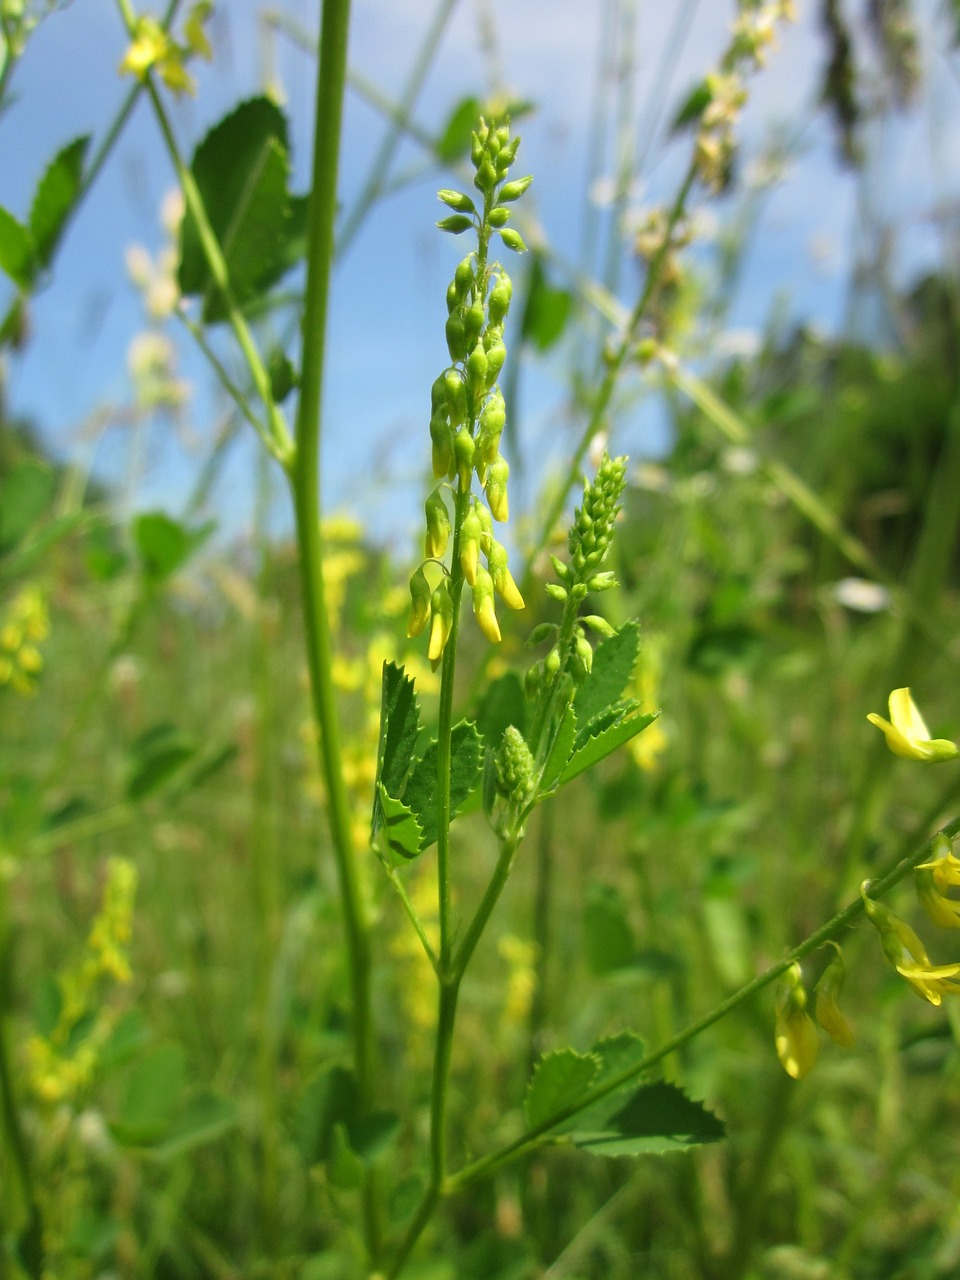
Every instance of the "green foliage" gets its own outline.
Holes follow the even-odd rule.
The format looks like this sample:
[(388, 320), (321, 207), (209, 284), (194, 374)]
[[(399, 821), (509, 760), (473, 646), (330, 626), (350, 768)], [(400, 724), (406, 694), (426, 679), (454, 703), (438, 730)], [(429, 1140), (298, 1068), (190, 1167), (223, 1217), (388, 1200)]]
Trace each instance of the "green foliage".
[(0, 267), (21, 290), (28, 292), (36, 287), (41, 272), (49, 267), (68, 220), (80, 196), (83, 168), (90, 138), (85, 136), (76, 139), (58, 152), (45, 170), (35, 191), (27, 224), (22, 224), (5, 209), (0, 208)]
[[(267, 98), (254, 98), (240, 105), (209, 132), (196, 149), (191, 167), (213, 231), (224, 254), (233, 298), (241, 307), (263, 296), (293, 264), (289, 246), (299, 233), (287, 180), (289, 175), (287, 124), (281, 109)], [(197, 224), (188, 211), (182, 224), (179, 284), (183, 294), (203, 298), (203, 319), (210, 324), (227, 318), (226, 302), (215, 284), (203, 250)]]

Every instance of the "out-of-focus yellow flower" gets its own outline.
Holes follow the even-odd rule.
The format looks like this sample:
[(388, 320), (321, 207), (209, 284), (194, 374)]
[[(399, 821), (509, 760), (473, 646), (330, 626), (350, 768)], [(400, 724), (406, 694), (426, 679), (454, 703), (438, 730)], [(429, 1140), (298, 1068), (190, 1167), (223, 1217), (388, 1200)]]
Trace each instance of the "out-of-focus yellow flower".
[(931, 739), (929, 730), (912, 698), (908, 687), (893, 690), (889, 697), (890, 721), (873, 712), (866, 718), (884, 732), (889, 749), (900, 757), (931, 763), (942, 762), (960, 756), (960, 750), (955, 743), (945, 739)]
[[(644, 640), (643, 649), (634, 680), (634, 695), (640, 702), (640, 710), (645, 713), (656, 711), (659, 706), (659, 700), (664, 661), (664, 637), (660, 635), (647, 635)], [(658, 719), (631, 740), (628, 747), (637, 765), (647, 773), (657, 769), (661, 757), (667, 746), (667, 737), (662, 725), (662, 719)]]
[(907, 981), (918, 995), (937, 1006), (941, 1004), (943, 995), (960, 992), (960, 963), (936, 966), (931, 963), (923, 943), (913, 929), (882, 905), (866, 896), (866, 880), (860, 890), (867, 916), (878, 931), (886, 959)]
[(37, 691), (38, 679), (43, 667), (43, 658), (37, 646), (49, 633), (49, 621), (46, 604), (39, 587), (31, 586), (21, 590), (6, 611), (0, 629), (0, 687), (7, 684), (22, 696), (30, 696)]
[(794, 963), (784, 976), (777, 1008), (775, 1031), (775, 1044), (778, 1057), (785, 1071), (794, 1079), (800, 1079), (812, 1069), (819, 1054), (820, 1040), (816, 1026), (807, 1011), (807, 997), (802, 981), (802, 972), (798, 963)]
[(498, 952), (508, 965), (508, 976), (503, 1015), (505, 1023), (515, 1026), (523, 1026), (526, 1022), (537, 986), (537, 977), (535, 963), (537, 955), (537, 944), (508, 934), (498, 940)]
[(835, 1043), (844, 1048), (851, 1048), (854, 1043), (853, 1031), (839, 1007), (839, 996), (845, 977), (845, 964), (839, 946), (835, 943), (831, 943), (836, 953), (819, 978), (815, 990), (815, 1019)]
[(960, 860), (952, 852), (950, 840), (940, 832), (933, 842), (933, 859), (915, 867), (915, 886), (920, 903), (933, 923), (943, 928), (960, 928), (960, 900), (948, 897), (949, 888), (960, 887)]

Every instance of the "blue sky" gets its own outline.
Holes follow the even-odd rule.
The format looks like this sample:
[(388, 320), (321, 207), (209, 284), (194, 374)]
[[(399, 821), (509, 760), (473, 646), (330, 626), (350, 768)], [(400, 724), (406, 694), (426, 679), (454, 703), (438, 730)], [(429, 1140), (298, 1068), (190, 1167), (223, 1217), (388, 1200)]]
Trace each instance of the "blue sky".
[[(745, 162), (758, 154), (775, 126), (802, 127), (803, 146), (785, 182), (766, 202), (729, 320), (734, 330), (762, 329), (774, 303), (832, 333), (843, 325), (849, 275), (864, 216), (856, 201), (866, 193), (869, 222), (898, 226), (896, 269), (903, 280), (943, 254), (933, 210), (957, 200), (960, 170), (960, 85), (935, 26), (933, 0), (926, 1), (925, 99), (913, 116), (872, 131), (869, 144), (878, 162), (872, 187), (862, 188), (835, 163), (830, 129), (822, 114), (814, 116), (820, 48), (812, 3), (799, 0), (799, 17), (756, 82), (742, 130)], [(380, 535), (400, 540), (414, 527), (429, 453), (425, 414), (431, 380), (446, 362), (442, 334), (445, 285), (462, 249), (432, 227), (440, 213), (433, 192), (450, 178), (433, 172), (377, 206), (341, 263), (335, 281), (324, 460), (326, 502), (365, 508)], [(54, 446), (66, 455), (84, 449), (83, 429), (99, 408), (131, 400), (126, 363), (128, 344), (144, 323), (141, 300), (125, 275), (124, 252), (134, 242), (156, 252), (162, 241), (158, 209), (173, 180), (146, 102), (142, 100), (107, 168), (68, 231), (51, 284), (33, 306), (31, 344), (6, 368), (9, 409), (34, 419)], [(523, 124), (520, 169), (536, 174), (529, 210), (563, 258), (577, 259), (591, 165), (589, 124), (605, 5), (581, 0), (459, 0), (414, 114), (423, 125), (434, 128), (461, 96), (486, 94), (493, 77), (538, 108)], [(126, 43), (113, 0), (77, 0), (41, 24), (14, 79), (18, 102), (0, 120), (0, 204), (23, 217), (43, 166), (59, 147), (80, 133), (93, 132), (95, 144), (127, 89), (115, 74)], [(97, 445), (96, 466), (104, 476), (128, 476), (136, 449), (140, 459), (127, 504), (177, 510), (197, 473), (223, 410), (187, 334), (173, 327), (182, 375), (191, 380), (193, 397), (181, 432), (158, 420), (135, 445), (128, 428), (112, 427)], [(654, 4), (638, 0), (632, 51), (639, 71), (633, 117), (639, 135), (650, 118), (664, 119), (720, 54), (733, 4), (691, 0)], [(184, 153), (236, 102), (263, 90), (267, 48), (255, 0), (221, 2), (212, 24), (214, 62), (198, 69), (199, 95), (173, 108)], [(395, 98), (437, 7), (437, 0), (354, 0), (350, 66)], [(294, 189), (305, 188), (314, 68), (310, 57), (280, 38), (273, 53), (292, 122)], [(385, 126), (368, 105), (350, 94), (341, 169), (345, 207), (364, 183)], [(565, 350), (527, 378), (523, 429), (562, 448), (565, 428), (557, 425)], [(254, 447), (250, 439), (234, 450), (215, 500), (226, 529), (243, 529), (250, 514)], [(635, 201), (639, 205), (669, 198), (688, 144), (653, 147)], [(624, 423), (618, 447), (654, 451), (664, 443), (651, 409)], [(286, 2), (278, 6), (309, 30), (317, 30), (320, 5)], [(684, 39), (669, 82), (656, 75), (672, 30)], [(495, 33), (493, 60), (484, 56), (477, 36), (482, 13)], [(405, 143), (394, 168), (401, 173), (421, 161), (416, 147)], [(638, 276), (630, 263), (621, 272), (621, 296), (629, 301)], [(705, 204), (720, 223), (735, 207), (726, 201)]]

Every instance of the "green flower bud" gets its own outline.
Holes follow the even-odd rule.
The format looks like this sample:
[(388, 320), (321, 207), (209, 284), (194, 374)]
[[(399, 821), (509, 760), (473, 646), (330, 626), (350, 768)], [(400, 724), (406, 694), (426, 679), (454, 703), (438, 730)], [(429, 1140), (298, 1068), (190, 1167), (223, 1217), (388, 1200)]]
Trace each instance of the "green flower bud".
[(492, 161), (485, 155), (479, 163), (474, 180), (474, 184), (478, 189), (486, 194), (493, 189), (497, 181), (497, 173)]
[(478, 568), (472, 590), (474, 612), (479, 626), (486, 638), (492, 643), (500, 643), (501, 635), (495, 611), (494, 590), (493, 581), (489, 572), (482, 568)]
[(558, 648), (554, 647), (548, 654), (544, 660), (544, 670), (549, 676), (554, 676), (559, 672), (561, 664), (561, 657)]
[(461, 299), (458, 293), (455, 283), (451, 282), (448, 286), (446, 293), (446, 302), (448, 314), (452, 314), (460, 303)]
[(496, 342), (488, 348), (487, 353), (488, 368), (487, 369), (486, 384), (488, 388), (492, 388), (497, 379), (505, 361), (507, 353), (506, 346), (501, 342)]
[(582, 634), (578, 634), (576, 639), (575, 652), (576, 658), (585, 675), (589, 674), (592, 668), (593, 660), (593, 651), (591, 645)]
[(562, 586), (555, 583), (546, 583), (545, 588), (546, 594), (552, 599), (560, 603), (565, 603), (568, 597), (568, 591)]
[(446, 374), (443, 374), (434, 380), (431, 389), (431, 415), (446, 404), (447, 394)]
[(471, 161), (475, 168), (479, 166), (484, 156), (485, 150), (486, 127), (482, 124), (480, 131), (471, 133)]
[(451, 531), (451, 525), (445, 502), (439, 489), (435, 489), (426, 500), (425, 509), (426, 520), (425, 555), (429, 558), (439, 558), (444, 555)]
[(452, 209), (459, 213), (468, 214), (476, 213), (476, 208), (471, 198), (464, 193), (448, 189), (444, 189), (437, 192), (438, 199)]
[(586, 584), (589, 591), (596, 593), (608, 590), (617, 585), (616, 574), (607, 571), (596, 574), (591, 577)]
[(454, 459), (454, 442), (453, 431), (445, 413), (441, 410), (432, 416), (430, 422), (430, 432), (432, 444), (432, 469), (435, 480), (451, 475)]
[(581, 618), (581, 622), (596, 633), (606, 638), (613, 638), (617, 633), (615, 629), (606, 619), (599, 615), (586, 615)]
[(463, 318), (465, 344), (469, 348), (473, 348), (482, 331), (485, 320), (485, 314), (483, 304), (478, 302), (465, 310)]
[(533, 180), (532, 174), (522, 178), (512, 180), (504, 184), (499, 193), (500, 204), (514, 202), (526, 192)]
[(507, 485), (509, 474), (509, 467), (506, 461), (501, 455), (497, 454), (496, 458), (489, 465), (485, 488), (489, 509), (494, 519), (501, 523), (505, 523), (508, 519), (508, 504)]
[(463, 320), (457, 311), (449, 316), (446, 322), (445, 331), (446, 340), (450, 356), (453, 361), (459, 361), (465, 358), (467, 350), (465, 340)]
[(488, 364), (487, 355), (483, 348), (482, 343), (477, 342), (467, 358), (466, 363), (467, 378), (469, 387), (474, 396), (482, 394), (486, 388), (486, 379)]
[(511, 211), (504, 207), (498, 206), (490, 211), (487, 220), (490, 226), (499, 229), (506, 225), (511, 215)]
[(424, 630), (430, 615), (431, 590), (428, 583), (422, 565), (410, 578), (411, 603), (407, 634), (410, 639), (419, 636)]
[(504, 174), (514, 162), (521, 140), (519, 136), (515, 136), (503, 145), (496, 159), (496, 167), (499, 174)]
[(481, 550), (487, 556), (494, 541), (493, 534), (493, 524), (492, 517), (487, 507), (480, 500), (475, 500), (473, 508), (480, 522), (482, 532), (480, 539)]
[(477, 577), (483, 529), (478, 510), (479, 504), (474, 499), (461, 525), (460, 544), (460, 564), (465, 579), (471, 586), (475, 584)]
[(470, 487), (476, 451), (476, 444), (469, 431), (465, 429), (460, 429), (454, 439), (453, 444), (454, 454), (461, 492), (466, 492)]
[(477, 439), (481, 457), (484, 463), (489, 465), (494, 463), (498, 455), (500, 438), (505, 424), (505, 406), (502, 393), (498, 389), (491, 394), (481, 412), (479, 430)]
[(458, 370), (452, 369), (447, 371), (444, 377), (445, 403), (450, 422), (454, 428), (458, 428), (465, 422), (467, 414), (466, 389), (462, 376)]
[(507, 227), (500, 231), (501, 238), (505, 246), (515, 252), (520, 253), (526, 252), (527, 248), (520, 234), (513, 228)]
[(488, 301), (488, 313), (491, 324), (499, 324), (508, 312), (512, 296), (512, 283), (506, 273), (501, 273), (498, 282), (491, 292)]
[(511, 725), (505, 730), (495, 761), (498, 789), (506, 797), (520, 806), (529, 797), (534, 785), (536, 771), (534, 758), (523, 736), (515, 726)]
[(473, 219), (466, 215), (462, 214), (453, 214), (436, 222), (436, 226), (443, 231), (453, 234), (460, 234), (474, 227)]
[(527, 647), (533, 647), (555, 637), (558, 631), (557, 624), (544, 622), (535, 626), (527, 640)]
[(461, 299), (465, 297), (469, 289), (473, 285), (475, 278), (475, 271), (474, 258), (471, 253), (461, 260), (456, 269), (454, 276), (454, 283)]
[(554, 554), (550, 554), (551, 563), (555, 573), (562, 583), (569, 583), (573, 576), (570, 568)]

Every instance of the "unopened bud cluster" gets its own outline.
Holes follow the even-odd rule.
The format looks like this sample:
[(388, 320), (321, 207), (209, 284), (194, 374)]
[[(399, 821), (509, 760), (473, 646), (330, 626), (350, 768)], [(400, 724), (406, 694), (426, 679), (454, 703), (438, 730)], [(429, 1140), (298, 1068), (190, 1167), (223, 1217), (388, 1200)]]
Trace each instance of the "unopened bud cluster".
[(546, 584), (547, 595), (566, 607), (562, 624), (543, 624), (534, 631), (530, 642), (535, 643), (551, 638), (555, 643), (544, 660), (535, 664), (527, 674), (528, 691), (535, 692), (544, 676), (554, 677), (567, 668), (578, 683), (592, 670), (593, 650), (586, 633), (587, 629), (608, 638), (614, 633), (610, 624), (600, 615), (579, 615), (580, 605), (588, 594), (606, 591), (616, 585), (616, 575), (601, 568), (612, 546), (615, 522), (620, 509), (626, 474), (627, 459), (623, 457), (612, 459), (604, 452), (594, 481), (585, 481), (583, 503), (576, 511), (568, 536), (569, 565), (553, 555), (550, 560), (559, 581)]
[[(519, 253), (526, 248), (518, 232), (508, 226), (511, 204), (524, 194), (532, 178), (507, 178), (519, 145), (506, 124), (490, 125), (482, 121), (473, 136), (474, 186), (483, 198), (480, 210), (470, 194), (443, 189), (438, 196), (453, 212), (436, 225), (453, 235), (474, 229), (479, 247), (461, 260), (447, 289), (446, 342), (451, 362), (432, 386), (430, 427), (433, 476), (439, 483), (426, 501), (426, 559), (411, 579), (411, 610), (408, 634), (415, 637), (429, 627), (429, 659), (436, 666), (452, 631), (454, 609), (451, 588), (462, 579), (472, 588), (474, 614), (483, 633), (492, 643), (501, 640), (495, 608), (495, 593), (512, 609), (523, 609), (523, 601), (507, 566), (507, 552), (493, 535), (494, 523), (508, 520), (508, 463), (499, 450), (505, 422), (505, 402), (497, 380), (507, 355), (503, 332), (512, 297), (512, 281), (499, 262), (488, 263), (489, 241), (496, 233), (507, 247)], [(424, 568), (429, 561), (441, 565), (442, 579), (431, 589)], [(442, 563), (452, 536), (458, 562), (449, 566)], [(485, 496), (470, 494), (475, 474)], [(454, 520), (447, 507), (447, 492), (453, 498)]]
[(511, 724), (506, 729), (495, 759), (497, 787), (501, 794), (519, 807), (527, 800), (534, 786), (536, 769), (533, 756), (521, 732)]

